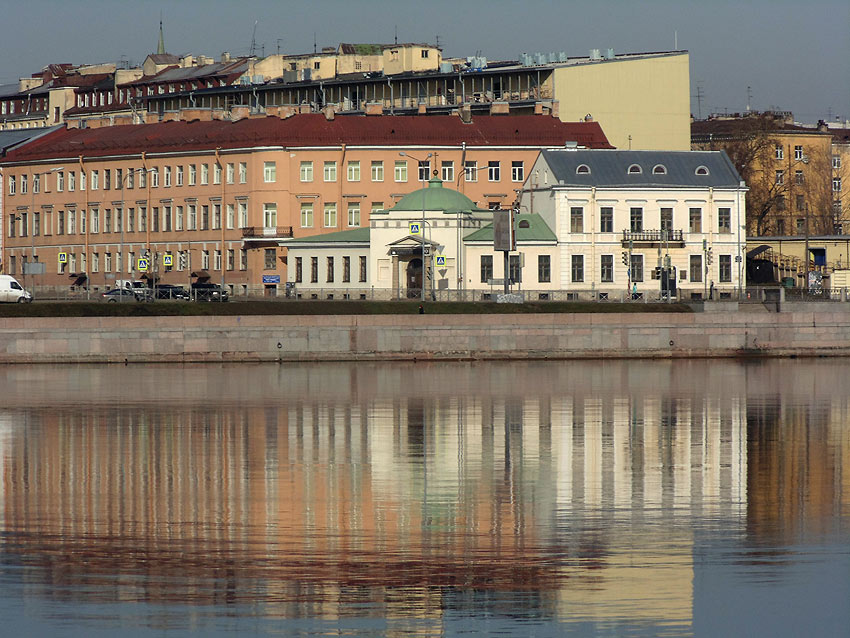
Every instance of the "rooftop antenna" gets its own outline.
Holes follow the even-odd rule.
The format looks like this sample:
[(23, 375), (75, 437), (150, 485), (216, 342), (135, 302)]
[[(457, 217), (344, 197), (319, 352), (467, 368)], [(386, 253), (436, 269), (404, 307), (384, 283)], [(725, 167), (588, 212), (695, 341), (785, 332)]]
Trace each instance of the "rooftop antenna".
[(701, 102), (703, 97), (703, 93), (702, 88), (698, 81), (696, 88), (696, 92), (694, 96), (696, 98), (698, 106), (698, 119), (702, 120), (701, 113)]
[(678, 39), (677, 32), (678, 31), (674, 30), (674, 51), (678, 51)]
[(277, 44), (277, 53), (279, 56), (280, 52), (280, 44), (282, 40), (283, 39), (279, 38), (276, 40)]
[(396, 45), (398, 44), (397, 29), (397, 25), (395, 25), (394, 28), (394, 44)]
[(255, 55), (256, 43), (255, 37), (256, 35), (256, 30), (258, 22), (256, 19), (253, 29), (251, 42), (249, 54), (249, 57), (253, 57)]
[(440, 49), (440, 37), (438, 33), (435, 37), (436, 37), (436, 48)]
[(318, 53), (317, 52), (317, 45), (316, 32), (314, 32), (314, 54)]

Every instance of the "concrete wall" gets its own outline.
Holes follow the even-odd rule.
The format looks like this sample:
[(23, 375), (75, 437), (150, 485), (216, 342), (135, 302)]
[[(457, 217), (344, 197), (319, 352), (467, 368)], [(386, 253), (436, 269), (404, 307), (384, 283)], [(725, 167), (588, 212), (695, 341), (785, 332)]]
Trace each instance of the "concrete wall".
[(719, 310), (711, 313), (674, 314), (409, 315), (375, 316), (288, 316), (108, 318), (7, 318), (0, 325), (0, 363), (165, 361), (184, 362), (210, 361), (480, 359), (761, 356), (850, 355), (850, 311), (734, 312)]

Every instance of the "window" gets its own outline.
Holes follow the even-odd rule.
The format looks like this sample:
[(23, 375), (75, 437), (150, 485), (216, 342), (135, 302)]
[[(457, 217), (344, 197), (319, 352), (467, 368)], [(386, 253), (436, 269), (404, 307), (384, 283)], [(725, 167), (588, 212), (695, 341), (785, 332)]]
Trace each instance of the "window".
[(836, 155), (832, 156), (832, 168), (835, 169), (840, 169), (841, 167), (841, 158), (839, 155)]
[(264, 251), (264, 270), (276, 270), (276, 248), (265, 248)]
[[(79, 188), (81, 191), (85, 191), (87, 187), (87, 179), (86, 172), (84, 171), (80, 171), (80, 181)], [(33, 192), (38, 192), (37, 190)], [(34, 186), (35, 188), (35, 184), (34, 182)]]
[(583, 269), (584, 265), (584, 255), (571, 255), (571, 281), (574, 283), (580, 283), (584, 281), (584, 273)]
[(233, 203), (228, 203), (226, 206), (226, 229), (233, 229), (235, 222), (235, 209)]
[(349, 161), (347, 165), (347, 178), (349, 182), (359, 182), (361, 177), (360, 166), (360, 161)]
[(603, 283), (611, 283), (614, 279), (614, 273), (613, 269), (614, 257), (613, 255), (600, 255), (600, 278)]
[(274, 183), (276, 180), (276, 163), (271, 161), (265, 161), (264, 164), (264, 183)]
[(222, 270), (222, 255), (220, 250), (214, 250), (214, 257), (213, 268), (218, 271)]
[(375, 201), (371, 202), (371, 208), (370, 210), (372, 214), (373, 214), (384, 209), (384, 207), (383, 202), (378, 201)]
[(209, 205), (201, 205), (201, 215), (200, 230), (209, 230), (210, 226), (210, 222)]
[(175, 214), (175, 231), (184, 231), (184, 210), (183, 206), (177, 206)]
[(775, 197), (775, 201), (777, 210), (782, 211), (786, 210), (786, 200), (784, 195), (780, 194)]
[(210, 266), (209, 251), (207, 250), (202, 250), (202, 262), (201, 267), (205, 270), (209, 270)]
[(667, 207), (662, 207), (660, 210), (660, 229), (662, 232), (669, 233), (673, 228), (673, 208)]
[(358, 227), (361, 225), (360, 210), (360, 202), (348, 202), (348, 227)]
[(330, 283), (334, 282), (334, 256), (328, 256), (326, 263), (327, 264), (326, 271), (326, 282)]
[[(221, 184), (222, 172), (222, 167), (220, 163), (217, 162), (213, 164), (213, 183), (217, 185)], [(217, 270), (221, 270), (218, 267)]]
[[(33, 216), (33, 220), (32, 236), (40, 236), (41, 232), (41, 218), (40, 213), (34, 211)], [(96, 228), (93, 232), (97, 232)]]
[(466, 182), (477, 182), (477, 161), (465, 161), (464, 164), (464, 178)]
[(243, 201), (238, 201), (239, 219), (239, 228), (247, 228), (248, 224), (247, 202)]
[(335, 161), (325, 161), (324, 164), (324, 169), (323, 178), (325, 182), (335, 182), (337, 179), (337, 165)]
[(727, 207), (722, 207), (718, 209), (718, 233), (731, 233), (731, 209)]
[(660, 175), (665, 175), (667, 174), (667, 170), (665, 166), (661, 164), (660, 164), (653, 166), (652, 172), (653, 174)]
[(195, 164), (190, 164), (188, 168), (189, 169), (188, 182), (189, 185), (192, 186), (196, 185), (197, 172)]
[(488, 283), (493, 277), (493, 255), (481, 255), (480, 260), (480, 277), (481, 283)]
[(630, 207), (630, 231), (633, 232), (638, 233), (643, 231), (643, 207)]
[(212, 207), (213, 212), (212, 227), (214, 229), (221, 229), (222, 225), (221, 204), (219, 203), (214, 203)]
[(337, 206), (335, 202), (324, 204), (323, 215), (324, 227), (329, 228), (337, 227)]
[(318, 257), (313, 256), (315, 257), (311, 257), (311, 283), (318, 283)]
[[(103, 233), (112, 233), (112, 228), (113, 218), (111, 209), (105, 209), (104, 214), (104, 218)], [(116, 214), (117, 214), (120, 209), (116, 209)]]
[(580, 164), (576, 169), (576, 174), (590, 174), (591, 170), (589, 166), (585, 164)]
[(343, 283), (350, 283), (351, 280), (350, 275), (350, 256), (343, 256), (343, 270), (342, 279)]
[(99, 272), (99, 253), (93, 251), (92, 255), (91, 266), (92, 272), (96, 273)]
[[(32, 181), (32, 192), (37, 195), (40, 191), (40, 174), (34, 174)], [(84, 187), (81, 188), (84, 190)], [(83, 182), (84, 184), (84, 179)]]
[(710, 174), (708, 168), (704, 166), (700, 166), (695, 169), (695, 175), (702, 176), (707, 176)]
[(510, 255), (509, 260), (509, 275), (511, 283), (521, 283), (522, 279), (520, 256), (518, 255)]
[(264, 203), (263, 208), (263, 223), (265, 228), (276, 228), (277, 222), (277, 207), (276, 203)]
[(642, 254), (632, 254), (631, 256), (630, 265), (631, 281), (636, 282), (643, 282), (644, 278), (644, 262)]
[(719, 281), (723, 283), (727, 283), (732, 281), (732, 255), (719, 255), (718, 266), (718, 271)]
[(776, 170), (775, 173), (775, 184), (780, 185), (784, 183), (784, 171), (782, 170)]
[(112, 180), (111, 182), (112, 173), (110, 169), (104, 169), (103, 174), (103, 190), (108, 190), (112, 189)]
[(371, 178), (373, 182), (384, 182), (384, 167), (382, 161), (371, 161)]
[(147, 228), (147, 209), (143, 207), (139, 207), (139, 232), (145, 232)]
[(176, 186), (184, 186), (184, 166), (180, 165), (176, 167)]
[(148, 170), (142, 170), (138, 172), (139, 178), (139, 188), (146, 188), (147, 182)]
[(394, 182), (408, 182), (407, 166), (407, 162), (403, 160), (396, 160), (394, 167)]
[(233, 184), (235, 175), (235, 168), (233, 163), (228, 163), (226, 166), (226, 184)]
[(799, 234), (803, 234), (805, 231), (805, 219), (803, 218), (800, 218), (796, 219), (796, 233)]
[(421, 58), (423, 58), (424, 59), (429, 57), (429, 51), (426, 49), (422, 49), (420, 53), (421, 53)]
[(232, 271), (235, 269), (235, 249), (227, 249), (227, 270)]
[(701, 208), (689, 208), (689, 231), (692, 233), (702, 233), (701, 221), (702, 217), (702, 212)]
[(247, 162), (240, 162), (239, 167), (239, 180), (240, 184), (245, 184), (247, 181)]
[(104, 254), (104, 272), (112, 272), (112, 254), (108, 252)]
[(794, 150), (794, 159), (798, 161), (803, 160), (804, 158), (803, 146), (801, 145), (795, 145)]
[(418, 162), (418, 181), (423, 182), (428, 181), (430, 172), (430, 160), (427, 160)]
[[(152, 188), (156, 188), (159, 187), (159, 168), (155, 168), (150, 171), (151, 185)], [(110, 188), (105, 184), (104, 188), (107, 189)]]
[(441, 179), (445, 182), (454, 182), (454, 161), (441, 161)]
[(367, 259), (365, 255), (361, 255), (359, 258), (359, 282), (367, 282)]
[(313, 182), (313, 161), (301, 161), (300, 164), (300, 182)]
[(780, 160), (784, 159), (784, 147), (780, 144), (776, 144), (775, 147), (775, 159)]
[(842, 181), (840, 177), (836, 177), (832, 179), (832, 191), (837, 193), (841, 191), (841, 181)]
[(301, 212), (300, 216), (301, 220), (301, 228), (312, 228), (314, 223), (313, 216), (314, 215), (312, 202), (301, 202)]
[(642, 174), (642, 170), (640, 166), (636, 164), (633, 164), (628, 167), (628, 174)]
[(303, 261), (302, 257), (296, 257), (295, 262), (295, 278), (294, 276), (295, 283), (301, 283), (303, 275)]
[(240, 270), (244, 271), (247, 270), (248, 264), (247, 249), (242, 248), (244, 249), (240, 249)]
[(702, 255), (691, 255), (689, 263), (689, 276), (691, 282), (702, 282)]
[(796, 212), (805, 212), (805, 200), (804, 195), (800, 194), (795, 196)]
[(57, 235), (65, 235), (65, 213), (63, 210), (59, 210), (57, 216)]
[(209, 181), (209, 168), (208, 164), (201, 164), (201, 174), (200, 181), (201, 185), (208, 185)]
[(583, 233), (583, 207), (570, 207), (570, 232), (575, 233)]
[(488, 181), (493, 182), (500, 181), (500, 161), (488, 161)]
[[(96, 191), (99, 187), (99, 171), (93, 170), (91, 173), (91, 190)], [(133, 189), (132, 180), (132, 176), (129, 181), (128, 187)], [(132, 171), (130, 175), (133, 175)]]
[(15, 195), (16, 193), (16, 176), (12, 175), (8, 177), (9, 195)]
[(76, 234), (77, 231), (76, 226), (76, 211), (72, 209), (67, 211), (67, 234), (69, 235)]
[(188, 207), (188, 222), (187, 229), (192, 231), (197, 230), (197, 206), (194, 204), (190, 204)]
[(549, 283), (551, 280), (551, 259), (550, 255), (538, 255), (538, 283)]
[(511, 166), (511, 178), (513, 182), (524, 182), (524, 165), (523, 161), (512, 161)]
[(166, 166), (164, 169), (164, 187), (171, 187), (172, 183), (172, 167)]
[[(64, 172), (57, 172), (56, 175), (57, 178), (56, 189), (59, 193), (60, 192), (64, 191)], [(108, 170), (104, 172), (108, 175)], [(109, 188), (106, 185), (105, 188)], [(13, 192), (9, 194), (14, 194)]]

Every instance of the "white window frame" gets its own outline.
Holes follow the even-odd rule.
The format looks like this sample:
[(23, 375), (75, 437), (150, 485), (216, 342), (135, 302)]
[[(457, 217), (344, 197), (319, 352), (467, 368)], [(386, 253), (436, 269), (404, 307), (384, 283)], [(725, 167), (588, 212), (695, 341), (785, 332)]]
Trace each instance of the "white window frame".
[(263, 169), (264, 181), (266, 183), (276, 183), (276, 162), (272, 161), (264, 161)]

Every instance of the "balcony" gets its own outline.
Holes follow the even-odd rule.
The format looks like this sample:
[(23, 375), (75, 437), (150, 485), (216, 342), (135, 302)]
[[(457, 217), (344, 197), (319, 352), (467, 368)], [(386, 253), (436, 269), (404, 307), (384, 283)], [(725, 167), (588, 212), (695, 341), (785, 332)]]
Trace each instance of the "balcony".
[(642, 247), (656, 247), (660, 245), (674, 247), (684, 247), (685, 244), (682, 230), (655, 230), (633, 231), (623, 230), (622, 246), (627, 249), (630, 244)]
[(291, 238), (293, 235), (291, 226), (285, 227), (246, 227), (242, 228), (242, 237), (245, 238), (266, 239), (271, 238)]

